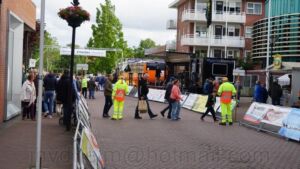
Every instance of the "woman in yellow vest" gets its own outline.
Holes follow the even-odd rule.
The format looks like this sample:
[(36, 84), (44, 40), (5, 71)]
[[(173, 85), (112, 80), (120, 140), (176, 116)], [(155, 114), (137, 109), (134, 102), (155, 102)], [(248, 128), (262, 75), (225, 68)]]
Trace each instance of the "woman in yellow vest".
[(129, 91), (127, 83), (124, 80), (123, 76), (119, 76), (119, 80), (117, 82), (114, 86), (113, 90), (112, 97), (114, 101), (114, 112), (112, 118), (112, 120), (121, 120), (123, 118), (123, 114), (124, 104), (126, 93), (127, 95)]
[[(221, 109), (221, 116), (222, 120), (220, 124), (221, 125), (226, 125), (227, 120), (228, 120), (229, 125), (232, 125), (233, 120), (232, 119), (232, 113), (231, 106), (232, 96), (235, 95), (236, 95), (236, 90), (233, 84), (229, 83), (227, 77), (225, 77), (222, 79), (223, 83), (220, 86), (218, 90), (218, 95), (220, 95)], [(227, 119), (226, 118), (227, 115)]]

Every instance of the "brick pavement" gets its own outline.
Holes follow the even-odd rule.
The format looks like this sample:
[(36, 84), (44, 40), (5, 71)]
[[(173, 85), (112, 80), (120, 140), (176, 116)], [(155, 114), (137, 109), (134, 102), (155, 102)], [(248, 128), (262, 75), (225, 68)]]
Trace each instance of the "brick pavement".
[[(27, 169), (35, 165), (36, 137), (36, 122), (29, 120), (22, 121), (20, 116), (16, 118), (2, 125), (0, 131), (0, 169)], [(53, 119), (42, 119), (42, 150), (41, 154), (42, 158), (42, 167), (49, 169), (67, 169), (72, 167), (72, 158), (73, 146), (72, 142), (73, 134), (72, 132), (66, 132), (64, 127), (58, 125), (58, 118), (54, 117)]]
[[(98, 92), (96, 93), (97, 100), (88, 100), (94, 133), (100, 145), (101, 151), (106, 161), (107, 169), (197, 169), (201, 168), (210, 169), (300, 169), (300, 144), (295, 142), (285, 140), (281, 138), (240, 126), (236, 123), (234, 126), (222, 127), (215, 123), (213, 123), (211, 118), (207, 117), (205, 122), (201, 122), (199, 114), (183, 109), (181, 113), (182, 120), (177, 122), (173, 122), (161, 117), (161, 116), (154, 120), (150, 120), (148, 114), (142, 114), (143, 120), (133, 120), (134, 112), (137, 100), (133, 98), (127, 98), (125, 105), (125, 118), (121, 121), (115, 121), (101, 118), (104, 102), (104, 97)], [(241, 118), (250, 103), (250, 99), (243, 99), (239, 111), (238, 118)], [(156, 114), (167, 105), (151, 102), (151, 107)], [(110, 114), (113, 112), (111, 108)]]

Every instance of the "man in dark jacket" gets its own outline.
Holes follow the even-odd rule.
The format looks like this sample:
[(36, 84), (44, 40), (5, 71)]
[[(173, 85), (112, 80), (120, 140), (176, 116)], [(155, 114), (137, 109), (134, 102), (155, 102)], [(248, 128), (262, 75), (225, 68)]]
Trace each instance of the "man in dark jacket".
[(45, 113), (44, 117), (47, 117), (52, 118), (52, 116), (54, 105), (54, 99), (55, 91), (57, 83), (57, 81), (55, 75), (50, 72), (45, 76), (43, 85), (45, 90), (44, 91), (44, 102)]
[(269, 96), (271, 97), (272, 101), (272, 105), (280, 105), (280, 99), (282, 95), (282, 90), (280, 85), (279, 85), (277, 80), (275, 80), (272, 85), (270, 89), (269, 90)]
[[(63, 113), (64, 113), (63, 117), (64, 117), (63, 121), (66, 126), (66, 130), (69, 131), (70, 131), (71, 127), (71, 116), (73, 112), (73, 104), (75, 103), (76, 97), (76, 92), (74, 82), (71, 86), (70, 79), (69, 70), (65, 70), (64, 73), (58, 82), (56, 90), (57, 96), (57, 100), (61, 102), (63, 105)], [(72, 96), (71, 93), (70, 93), (72, 90)], [(71, 87), (71, 91), (70, 89)], [(70, 97), (71, 96), (73, 97)]]
[(167, 102), (168, 102), (168, 106), (164, 109), (161, 111), (161, 115), (164, 117), (166, 111), (169, 110), (168, 113), (168, 114), (167, 118), (170, 119), (171, 119), (172, 103), (170, 99), (171, 92), (173, 85), (173, 81), (176, 80), (172, 77), (167, 85), (166, 90), (165, 97), (164, 97)]
[(217, 122), (218, 120), (216, 118), (214, 107), (214, 105), (216, 101), (216, 91), (212, 91), (214, 92), (210, 94), (209, 95), (206, 105), (207, 109), (205, 113), (202, 115), (200, 119), (203, 121), (204, 121), (204, 117), (210, 112), (212, 115), (214, 122)]
[[(139, 100), (145, 100), (147, 104), (148, 113), (151, 119), (156, 117), (157, 115), (152, 112), (150, 108), (148, 98), (147, 96), (149, 92), (149, 89), (147, 85), (148, 74), (144, 74), (142, 78), (139, 80), (138, 87), (138, 96)], [(138, 104), (136, 107), (135, 115), (135, 119), (142, 119), (139, 115)]]
[(89, 98), (90, 99), (95, 99), (94, 92), (95, 94), (96, 87), (96, 83), (94, 79), (94, 77), (90, 77), (90, 80), (88, 82)]
[(104, 89), (105, 103), (103, 113), (103, 118), (108, 118), (110, 117), (108, 113), (113, 103), (112, 100), (112, 90), (113, 92), (112, 84), (113, 76), (109, 74), (108, 76), (107, 74), (107, 79), (104, 85)]

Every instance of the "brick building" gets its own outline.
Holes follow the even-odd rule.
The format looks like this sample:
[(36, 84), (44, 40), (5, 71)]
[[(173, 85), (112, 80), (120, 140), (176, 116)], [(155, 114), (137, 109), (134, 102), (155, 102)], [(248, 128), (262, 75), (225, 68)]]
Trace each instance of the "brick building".
[(253, 23), (260, 19), (264, 18), (264, 0), (212, 0), (212, 23), (208, 29), (206, 25), (207, 20), (206, 19), (207, 0), (175, 0), (169, 7), (178, 9), (177, 24), (177, 51), (180, 52), (194, 53), (200, 57), (229, 58), (238, 58), (251, 55), (252, 43), (251, 35)]
[(0, 94), (0, 123), (11, 118), (20, 113), (20, 94), (22, 83), (22, 70), (23, 62), (27, 63), (26, 62), (30, 56), (29, 55), (28, 48), (30, 32), (34, 31), (36, 27), (36, 7), (34, 3), (30, 0), (0, 0)]

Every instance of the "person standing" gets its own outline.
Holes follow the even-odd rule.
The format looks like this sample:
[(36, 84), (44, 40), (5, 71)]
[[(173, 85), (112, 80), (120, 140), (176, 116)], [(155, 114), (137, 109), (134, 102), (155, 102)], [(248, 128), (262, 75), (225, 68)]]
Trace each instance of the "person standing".
[(234, 85), (237, 91), (236, 97), (237, 99), (237, 107), (239, 105), (241, 93), (242, 88), (243, 88), (239, 80), (237, 80)]
[(82, 94), (86, 99), (87, 97), (87, 93), (88, 81), (86, 77), (84, 75), (81, 81), (81, 85), (82, 89), (81, 92), (82, 90)]
[(167, 102), (168, 102), (168, 106), (164, 109), (161, 111), (161, 115), (164, 117), (165, 116), (165, 112), (168, 110), (169, 110), (168, 113), (167, 118), (170, 119), (171, 119), (172, 105), (172, 101), (171, 103), (170, 97), (173, 85), (174, 79), (175, 78), (171, 77), (169, 83), (167, 84), (165, 96), (164, 97)]
[(113, 76), (109, 74), (108, 76), (107, 74), (107, 79), (104, 85), (104, 89), (105, 103), (103, 113), (103, 118), (108, 118), (110, 117), (108, 113), (113, 103), (112, 100), (112, 84)]
[(263, 103), (262, 90), (261, 84), (260, 81), (256, 81), (256, 86), (255, 84), (254, 92), (253, 96), (255, 96), (253, 98), (255, 102), (262, 103)]
[(270, 89), (269, 90), (269, 96), (271, 97), (272, 101), (272, 105), (280, 105), (280, 99), (283, 93), (282, 90), (281, 86), (279, 85), (277, 79), (275, 80), (274, 81)]
[(220, 95), (221, 109), (221, 115), (222, 119), (220, 125), (226, 125), (227, 120), (229, 124), (230, 125), (234, 124), (233, 123), (231, 106), (232, 96), (234, 96), (236, 94), (236, 90), (233, 84), (229, 83), (227, 77), (225, 77), (222, 79), (223, 83), (220, 86), (218, 91), (218, 95)]
[(24, 120), (26, 116), (27, 118), (28, 119), (29, 119), (29, 115), (32, 120), (35, 120), (35, 116), (34, 105), (36, 98), (36, 91), (34, 83), (34, 76), (31, 72), (31, 74), (29, 74), (27, 80), (23, 83), (22, 88), (21, 97), (22, 115), (22, 119)]
[[(156, 117), (158, 115), (154, 114), (153, 114), (152, 110), (150, 108), (149, 101), (147, 96), (149, 92), (149, 87), (148, 89), (147, 81), (149, 77), (149, 75), (148, 74), (144, 74), (140, 80), (138, 84), (138, 99), (141, 100), (145, 100), (147, 105), (147, 108), (149, 116), (151, 119)], [(142, 119), (142, 117), (140, 117), (138, 108), (138, 104), (137, 104), (135, 112), (135, 119)]]
[(268, 92), (266, 88), (266, 84), (262, 84), (261, 87), (262, 102), (263, 103), (265, 103), (266, 105), (268, 98)]
[(123, 118), (124, 103), (126, 94), (130, 93), (129, 92), (128, 86), (125, 81), (123, 77), (124, 76), (119, 76), (119, 79), (115, 85), (113, 89), (112, 96), (114, 99), (114, 112), (112, 116), (112, 120), (122, 120)]
[(209, 112), (211, 112), (214, 122), (217, 122), (216, 116), (215, 114), (214, 105), (216, 101), (216, 91), (214, 91), (209, 95), (208, 100), (206, 104), (207, 109), (205, 113), (201, 116), (201, 120), (204, 121), (204, 117), (207, 115), (208, 115)]
[[(69, 70), (65, 70), (64, 73), (58, 82), (56, 90), (57, 96), (57, 100), (63, 104), (63, 122), (65, 126), (66, 124), (66, 131), (70, 131), (71, 127), (71, 116), (73, 112), (73, 105), (75, 102), (77, 95), (75, 87), (76, 87), (74, 82), (73, 80), (73, 85), (71, 85), (70, 80), (70, 75)], [(71, 91), (72, 91), (72, 96), (70, 92)], [(71, 104), (70, 101), (70, 96), (71, 98)], [(69, 89), (71, 88), (71, 90)]]
[(52, 114), (54, 109), (54, 101), (55, 91), (57, 83), (57, 81), (55, 75), (51, 72), (50, 72), (45, 76), (43, 85), (44, 87), (44, 102), (45, 113), (44, 117), (49, 117), (50, 119), (52, 118)]
[(182, 118), (179, 117), (181, 107), (180, 102), (182, 99), (180, 88), (180, 84), (179, 80), (175, 80), (173, 83), (173, 86), (171, 92), (170, 99), (172, 103), (172, 108), (171, 119), (174, 121), (176, 121)]
[(89, 95), (89, 99), (95, 99), (95, 96), (94, 96), (96, 88), (96, 83), (94, 79), (94, 76), (93, 78), (92, 76), (88, 82)]

